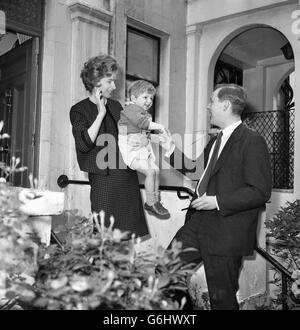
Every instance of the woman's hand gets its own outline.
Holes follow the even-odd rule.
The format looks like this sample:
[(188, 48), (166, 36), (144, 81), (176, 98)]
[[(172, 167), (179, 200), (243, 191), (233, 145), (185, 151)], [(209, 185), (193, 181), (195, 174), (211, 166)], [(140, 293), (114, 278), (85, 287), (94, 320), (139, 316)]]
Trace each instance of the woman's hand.
[(104, 99), (102, 93), (102, 91), (100, 87), (95, 87), (93, 91), (94, 96), (98, 110), (98, 116), (102, 117), (103, 118), (105, 116), (106, 112), (106, 108), (104, 103)]

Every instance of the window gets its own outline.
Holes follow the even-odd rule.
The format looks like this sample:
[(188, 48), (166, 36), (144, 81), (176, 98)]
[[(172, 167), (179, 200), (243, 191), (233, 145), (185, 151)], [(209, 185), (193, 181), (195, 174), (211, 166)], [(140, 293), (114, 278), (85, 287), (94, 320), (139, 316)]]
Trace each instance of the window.
[[(146, 80), (153, 84), (157, 88), (159, 84), (159, 67), (160, 45), (160, 40), (159, 38), (131, 27), (127, 27), (127, 52), (126, 57), (127, 61), (126, 66), (126, 100), (128, 100), (128, 89), (133, 82), (140, 79)], [(149, 112), (152, 114), (153, 120), (155, 119), (155, 99), (153, 105)]]

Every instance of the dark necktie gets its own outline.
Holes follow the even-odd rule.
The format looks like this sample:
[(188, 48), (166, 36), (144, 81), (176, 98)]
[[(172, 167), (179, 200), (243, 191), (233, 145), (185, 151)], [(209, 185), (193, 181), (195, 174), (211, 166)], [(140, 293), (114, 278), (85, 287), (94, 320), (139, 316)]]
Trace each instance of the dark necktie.
[(207, 166), (206, 171), (199, 185), (197, 192), (199, 197), (200, 197), (206, 192), (208, 183), (213, 169), (217, 161), (218, 155), (219, 150), (223, 133), (222, 132), (222, 131), (218, 134), (214, 148), (213, 153), (211, 157)]

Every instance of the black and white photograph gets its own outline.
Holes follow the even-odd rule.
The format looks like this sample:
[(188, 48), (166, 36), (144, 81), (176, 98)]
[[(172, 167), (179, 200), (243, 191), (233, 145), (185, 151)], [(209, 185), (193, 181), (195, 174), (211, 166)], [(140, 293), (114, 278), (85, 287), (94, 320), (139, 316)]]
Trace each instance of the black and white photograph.
[[(87, 326), (111, 327), (180, 326), (199, 327), (204, 317), (213, 318), (209, 311), (287, 311), (300, 309), (300, 132), (300, 108), (300, 19), (300, 0), (0, 0), (0, 313), (6, 311), (94, 311), (87, 324), (78, 312), (72, 322)], [(48, 323), (55, 326), (55, 317)]]

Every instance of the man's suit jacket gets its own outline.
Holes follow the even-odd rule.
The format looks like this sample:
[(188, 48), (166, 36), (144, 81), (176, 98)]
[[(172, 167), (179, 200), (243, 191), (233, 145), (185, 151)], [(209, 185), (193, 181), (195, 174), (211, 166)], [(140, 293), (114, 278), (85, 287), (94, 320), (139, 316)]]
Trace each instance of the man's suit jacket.
[(272, 183), (268, 149), (265, 141), (263, 137), (241, 124), (234, 131), (225, 145), (218, 159), (208, 184), (207, 193), (208, 196), (216, 196), (219, 207), (219, 210), (203, 210), (199, 211), (193, 210), (187, 212), (186, 217), (186, 221), (194, 221), (196, 226), (200, 226), (201, 231), (206, 240), (208, 249), (211, 254), (229, 256), (241, 256), (252, 255), (256, 244), (257, 227), (259, 210), (264, 207), (271, 195)]

